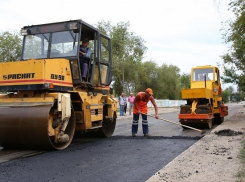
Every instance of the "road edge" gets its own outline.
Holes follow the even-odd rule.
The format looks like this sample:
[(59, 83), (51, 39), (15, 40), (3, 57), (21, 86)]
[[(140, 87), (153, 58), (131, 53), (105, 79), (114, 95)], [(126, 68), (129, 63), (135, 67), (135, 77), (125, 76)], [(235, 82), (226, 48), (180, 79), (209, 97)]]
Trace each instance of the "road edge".
[(203, 181), (233, 181), (236, 175), (241, 163), (238, 157), (242, 146), (243, 135), (231, 136), (219, 136), (215, 134), (215, 132), (226, 129), (230, 129), (236, 131), (244, 132), (245, 128), (245, 107), (242, 107), (237, 113), (231, 116), (224, 122), (187, 149), (179, 155), (173, 160), (169, 163), (163, 168), (155, 173), (152, 177), (147, 180), (147, 182), (160, 181), (186, 181), (190, 182)]

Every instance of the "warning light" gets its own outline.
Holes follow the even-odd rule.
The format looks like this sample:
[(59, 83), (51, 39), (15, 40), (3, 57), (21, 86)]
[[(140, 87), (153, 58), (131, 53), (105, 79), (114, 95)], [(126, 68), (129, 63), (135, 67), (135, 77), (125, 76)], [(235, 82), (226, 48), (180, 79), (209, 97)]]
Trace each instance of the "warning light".
[(50, 89), (53, 89), (54, 88), (54, 84), (50, 83)]
[(54, 88), (54, 84), (52, 83), (45, 83), (44, 86), (45, 89), (53, 89)]

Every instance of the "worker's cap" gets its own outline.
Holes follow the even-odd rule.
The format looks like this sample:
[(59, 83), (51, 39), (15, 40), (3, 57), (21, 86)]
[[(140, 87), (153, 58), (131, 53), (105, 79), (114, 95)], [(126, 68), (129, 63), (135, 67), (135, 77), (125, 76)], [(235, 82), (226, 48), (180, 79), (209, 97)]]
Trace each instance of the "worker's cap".
[(147, 92), (151, 95), (153, 95), (153, 92), (151, 88), (147, 88), (146, 91)]
[(89, 39), (87, 38), (83, 38), (82, 41), (86, 43), (87, 42), (89, 42)]

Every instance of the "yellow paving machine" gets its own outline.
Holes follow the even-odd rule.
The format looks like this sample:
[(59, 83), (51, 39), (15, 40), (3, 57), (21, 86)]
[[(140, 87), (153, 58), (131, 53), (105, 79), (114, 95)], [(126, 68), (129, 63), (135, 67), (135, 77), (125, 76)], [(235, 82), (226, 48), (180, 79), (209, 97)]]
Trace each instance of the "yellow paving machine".
[(187, 104), (180, 107), (179, 122), (182, 124), (191, 126), (199, 128), (211, 128), (213, 123), (221, 124), (224, 120), (224, 118), (228, 113), (228, 106), (224, 105), (221, 94), (222, 93), (219, 70), (216, 66), (199, 66), (191, 69), (191, 89), (182, 89), (181, 92), (183, 100), (186, 100)]
[[(115, 129), (117, 114), (117, 103), (111, 94), (112, 90), (109, 86), (112, 80), (112, 70), (111, 45), (110, 38), (104, 35), (97, 29), (81, 20), (73, 20), (69, 21), (29, 26), (24, 26), (21, 30), (23, 37), (23, 45), (21, 61), (0, 63), (0, 91), (6, 94), (0, 95), (0, 146), (8, 148), (55, 149), (63, 149), (69, 146), (73, 138), (75, 132), (82, 133), (92, 131), (96, 135), (102, 137), (108, 137), (112, 135)], [(79, 53), (80, 43), (83, 38), (89, 39), (90, 45), (92, 52), (89, 63), (88, 70), (88, 74), (85, 81), (81, 78), (82, 70), (82, 63), (79, 59)]]

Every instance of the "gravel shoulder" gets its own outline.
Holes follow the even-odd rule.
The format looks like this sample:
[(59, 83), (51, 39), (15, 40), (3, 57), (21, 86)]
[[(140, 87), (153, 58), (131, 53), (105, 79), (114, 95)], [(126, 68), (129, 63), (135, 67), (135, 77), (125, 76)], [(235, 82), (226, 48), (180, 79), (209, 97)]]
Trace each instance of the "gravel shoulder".
[[(242, 147), (243, 135), (237, 132), (244, 132), (245, 128), (245, 106), (238, 111), (238, 112), (227, 119), (220, 125), (218, 126), (209, 133), (208, 133), (201, 139), (165, 166), (165, 167), (154, 174), (151, 178), (146, 181), (150, 182), (157, 181), (180, 182), (184, 181), (193, 182), (200, 181), (204, 182), (225, 181), (236, 181), (236, 175), (238, 171), (241, 166), (240, 160), (238, 158), (239, 153)], [(224, 136), (227, 134), (232, 136)], [(223, 130), (224, 132), (218, 133)]]

